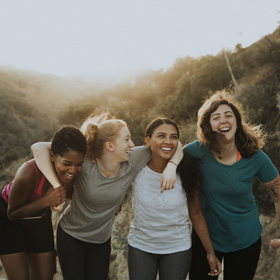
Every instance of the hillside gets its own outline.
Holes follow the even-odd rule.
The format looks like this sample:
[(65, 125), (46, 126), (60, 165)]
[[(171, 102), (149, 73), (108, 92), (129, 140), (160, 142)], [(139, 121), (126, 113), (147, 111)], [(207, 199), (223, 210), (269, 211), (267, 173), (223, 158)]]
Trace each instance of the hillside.
[(56, 76), (26, 71), (0, 67), (0, 128), (0, 171), (14, 161), (29, 154), (30, 152), (30, 145), (35, 142), (41, 140), (49, 140), (55, 130), (63, 124), (73, 123), (71, 119), (64, 123), (61, 122), (60, 117), (63, 112), (71, 103), (75, 102), (85, 96), (99, 94), (100, 90), (99, 85), (94, 86), (78, 78), (64, 78)]
[[(168, 69), (150, 72), (136, 78), (105, 89), (87, 83), (79, 79), (63, 78), (50, 75), (23, 71), (12, 69), (0, 68), (0, 169), (0, 182), (2, 186), (10, 180), (20, 163), (24, 162), (30, 155), (30, 145), (34, 142), (41, 140), (48, 140), (57, 128), (63, 124), (71, 123), (79, 126), (87, 115), (95, 111), (109, 110), (111, 114), (124, 119), (128, 124), (136, 145), (143, 145), (143, 135), (146, 124), (153, 118), (159, 115), (164, 115), (179, 122), (181, 130), (181, 142), (186, 143), (195, 140), (196, 122), (196, 114), (204, 99), (216, 91), (225, 88), (241, 102), (247, 118), (251, 123), (261, 125), (267, 134), (267, 143), (264, 149), (278, 169), (280, 170), (280, 63), (280, 26), (272, 33), (262, 38), (251, 46), (244, 48), (238, 43), (234, 51), (223, 50), (215, 56), (207, 55), (196, 59), (189, 57), (180, 58)], [(264, 226), (263, 239), (263, 249), (255, 280), (274, 280), (279, 279), (280, 272), (279, 251), (272, 251), (268, 246), (270, 239), (280, 237), (279, 227), (275, 218), (274, 206), (270, 198), (256, 179), (254, 186), (254, 194), (258, 202), (262, 221)], [(110, 279), (127, 280), (126, 251), (128, 227), (133, 215), (131, 211), (131, 194), (128, 193), (123, 211), (115, 222), (113, 231)]]

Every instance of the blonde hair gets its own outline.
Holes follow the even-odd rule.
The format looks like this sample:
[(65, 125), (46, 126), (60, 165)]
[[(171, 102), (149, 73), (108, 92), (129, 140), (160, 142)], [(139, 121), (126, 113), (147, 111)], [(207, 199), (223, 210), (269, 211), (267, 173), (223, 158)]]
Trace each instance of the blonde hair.
[(259, 126), (254, 126), (247, 123), (244, 119), (244, 114), (240, 104), (228, 93), (225, 91), (219, 91), (214, 94), (207, 100), (204, 103), (201, 107), (198, 112), (197, 131), (197, 136), (199, 141), (205, 146), (217, 153), (220, 153), (219, 141), (223, 136), (212, 130), (210, 123), (210, 118), (211, 114), (217, 110), (220, 105), (225, 105), (229, 106), (232, 110), (236, 118), (237, 126), (237, 130), (235, 136), (235, 142), (238, 149), (243, 157), (249, 157), (263, 147), (265, 143), (265, 134)]
[(93, 160), (95, 160), (103, 155), (106, 142), (112, 142), (118, 138), (120, 131), (123, 127), (128, 127), (125, 121), (119, 119), (111, 118), (109, 113), (105, 113), (95, 116), (94, 114), (88, 117), (82, 125), (81, 130), (85, 137), (87, 141), (87, 149), (86, 156)]

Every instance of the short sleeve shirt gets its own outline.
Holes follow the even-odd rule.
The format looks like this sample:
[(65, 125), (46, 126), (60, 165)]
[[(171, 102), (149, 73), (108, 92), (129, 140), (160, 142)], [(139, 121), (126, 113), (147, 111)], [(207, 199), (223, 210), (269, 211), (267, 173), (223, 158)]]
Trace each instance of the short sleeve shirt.
[(254, 177), (256, 177), (263, 183), (269, 182), (277, 177), (278, 172), (269, 158), (261, 149), (249, 158), (242, 158), (232, 165), (225, 165), (216, 160), (210, 150), (201, 145), (200, 141), (194, 141), (183, 148), (190, 154), (202, 160), (200, 164), (203, 176), (201, 179), (203, 192), (200, 197), (202, 209), (207, 222), (211, 239), (215, 250), (223, 252), (231, 252), (245, 248), (257, 241), (261, 234), (262, 230), (262, 226), (259, 219), (257, 204), (253, 195), (252, 188)]
[(190, 228), (188, 220), (188, 211), (186, 195), (181, 183), (179, 175), (177, 175), (175, 188), (161, 193), (160, 188), (161, 173), (156, 173), (146, 166), (139, 172), (134, 181), (133, 186), (133, 200), (134, 218), (131, 224), (128, 240), (129, 245), (143, 251), (155, 254), (168, 254), (188, 250), (191, 246), (191, 241)]
[(65, 232), (74, 237), (80, 240), (92, 243), (104, 243), (110, 238), (116, 211), (122, 200), (128, 188), (136, 175), (148, 162), (151, 156), (151, 152), (149, 148), (142, 146), (133, 149), (128, 162), (121, 163), (120, 173), (115, 178), (108, 178), (103, 176), (99, 170), (97, 163), (92, 163), (89, 158), (85, 160), (82, 170), (77, 174), (74, 194), (71, 203), (61, 216), (60, 225)]

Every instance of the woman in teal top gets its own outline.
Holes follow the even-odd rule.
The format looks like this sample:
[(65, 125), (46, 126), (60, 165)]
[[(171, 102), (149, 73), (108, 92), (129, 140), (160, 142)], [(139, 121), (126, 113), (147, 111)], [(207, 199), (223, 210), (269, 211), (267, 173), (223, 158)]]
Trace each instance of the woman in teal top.
[[(189, 144), (184, 148), (188, 153), (200, 159), (200, 163), (203, 176), (201, 180), (202, 192), (200, 197), (202, 209), (208, 224), (210, 236), (217, 256), (220, 261), (224, 260), (224, 279), (231, 280), (248, 280), (253, 279), (258, 262), (261, 246), (261, 238), (262, 226), (259, 219), (257, 205), (252, 192), (253, 180), (255, 176), (263, 183), (274, 202), (279, 220), (280, 213), (280, 181), (278, 172), (268, 157), (261, 149), (264, 144), (263, 132), (257, 127), (253, 127), (244, 122), (240, 106), (231, 96), (224, 92), (220, 92), (215, 94), (203, 104), (198, 113), (197, 134), (199, 140)], [(189, 280), (218, 279), (208, 276), (209, 267), (203, 247), (195, 232), (193, 232), (193, 257)]]

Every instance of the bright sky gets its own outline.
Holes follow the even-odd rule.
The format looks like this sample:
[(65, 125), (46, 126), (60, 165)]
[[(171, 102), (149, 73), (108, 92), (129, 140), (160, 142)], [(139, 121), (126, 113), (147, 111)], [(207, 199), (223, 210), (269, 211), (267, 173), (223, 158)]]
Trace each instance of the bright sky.
[(95, 75), (125, 73), (147, 68), (155, 70), (171, 67), (177, 58), (187, 56), (198, 57), (208, 54), (217, 55), (223, 48), (234, 50), (236, 44), (240, 43), (245, 47), (253, 43), (276, 29), (280, 20), (280, 0), (274, 0), (104, 0), (0, 0), (0, 65), (25, 69), (65, 76), (79, 74)]

